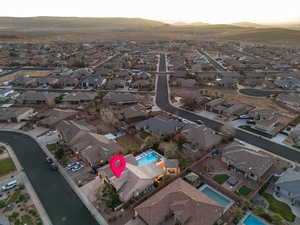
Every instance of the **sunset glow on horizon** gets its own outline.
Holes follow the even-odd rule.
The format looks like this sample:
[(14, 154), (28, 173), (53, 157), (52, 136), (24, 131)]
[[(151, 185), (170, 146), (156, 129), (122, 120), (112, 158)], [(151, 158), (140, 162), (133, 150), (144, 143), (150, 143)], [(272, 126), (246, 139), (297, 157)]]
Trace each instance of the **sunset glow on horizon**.
[(227, 23), (242, 22), (242, 21), (268, 23), (271, 22), (283, 22), (299, 18), (300, 0), (275, 1), (269, 0), (254, 0), (250, 1), (230, 0), (225, 1), (213, 0), (208, 1), (198, 0), (187, 0), (183, 1), (175, 0), (154, 0), (150, 1), (142, 0), (111, 0), (107, 1), (95, 0), (78, 1), (62, 0), (41, 1), (33, 0), (22, 1), (16, 0), (11, 0), (2, 2), (2, 9), (6, 9), (0, 12), (0, 16), (15, 16), (19, 17), (40, 16), (66, 16), (89, 17), (136, 17), (148, 19), (158, 20), (166, 22), (174, 22), (178, 21), (187, 22)]

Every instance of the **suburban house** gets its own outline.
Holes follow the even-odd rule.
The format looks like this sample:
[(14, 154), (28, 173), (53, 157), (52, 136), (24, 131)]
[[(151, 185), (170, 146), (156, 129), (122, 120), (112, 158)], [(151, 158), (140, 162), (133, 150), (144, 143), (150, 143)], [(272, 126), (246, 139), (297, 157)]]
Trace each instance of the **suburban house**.
[(246, 104), (241, 103), (234, 101), (221, 98), (217, 98), (217, 99), (211, 101), (205, 104), (205, 109), (208, 111), (210, 111), (218, 114), (222, 114), (227, 117), (236, 117), (243, 114), (247, 113), (252, 107)]
[(186, 141), (187, 142), (183, 145), (186, 149), (190, 150), (195, 153), (202, 152), (202, 153), (210, 150), (220, 143), (222, 139), (222, 137), (221, 136), (216, 134), (215, 131), (209, 128), (204, 125), (199, 125), (189, 124), (184, 126), (181, 132)]
[(292, 77), (288, 77), (287, 79), (278, 79), (274, 81), (274, 84), (281, 88), (286, 89), (291, 89), (300, 88), (300, 80), (296, 78)]
[(290, 168), (289, 169), (285, 171), (283, 175), (279, 177), (275, 184), (275, 188), (276, 194), (278, 197), (282, 197), (290, 200), (292, 204), (294, 204), (300, 206), (300, 171)]
[(21, 104), (46, 104), (51, 105), (55, 104), (55, 100), (60, 94), (49, 92), (43, 92), (31, 91), (27, 91), (25, 92), (17, 98), (17, 102)]
[(18, 75), (14, 81), (11, 83), (15, 86), (20, 86), (24, 87), (35, 86), (36, 84), (36, 78), (29, 77), (28, 75)]
[(64, 96), (63, 95), (62, 102), (65, 103), (76, 104), (87, 103), (93, 101), (97, 95), (97, 93), (91, 92), (73, 92)]
[(113, 89), (124, 88), (126, 82), (124, 81), (126, 80), (118, 79), (110, 79), (106, 82), (105, 87), (108, 89)]
[(38, 78), (37, 77), (36, 82), (38, 86), (48, 85), (52, 86), (56, 84), (58, 81), (58, 79), (57, 78), (49, 77), (40, 77), (42, 78)]
[(132, 198), (135, 197), (144, 192), (153, 185), (154, 182), (159, 182), (160, 178), (167, 175), (178, 175), (180, 171), (178, 167), (178, 160), (161, 159), (156, 162), (150, 163), (145, 165), (140, 163), (138, 159), (131, 154), (125, 156), (126, 162), (126, 169), (122, 173), (121, 178), (116, 178), (110, 168), (108, 164), (100, 168), (99, 173), (100, 177), (107, 183), (113, 187), (118, 193), (122, 201), (126, 202)]
[(90, 132), (85, 132), (81, 135), (79, 135), (71, 141), (70, 146), (71, 150), (77, 155), (78, 155), (91, 166), (96, 166), (105, 162), (111, 159), (111, 157), (117, 154), (121, 151), (121, 147), (113, 140), (111, 140), (102, 135)]
[(78, 69), (74, 71), (73, 70), (73, 75), (77, 75), (84, 76), (92, 74), (94, 72), (93, 69), (89, 68), (80, 68)]
[(148, 112), (146, 112), (145, 107), (142, 105), (138, 104), (127, 108), (123, 110), (122, 114), (124, 118), (125, 121), (130, 122), (140, 120), (142, 120), (148, 117)]
[(281, 93), (283, 94), (279, 94), (276, 98), (277, 101), (284, 104), (292, 106), (297, 108), (298, 106), (300, 109), (300, 94), (294, 93)]
[(152, 134), (153, 135), (159, 137), (163, 137), (177, 132), (182, 128), (184, 124), (178, 120), (170, 119), (164, 116), (157, 116), (140, 122), (134, 125), (137, 130), (142, 130)]
[(239, 145), (232, 145), (225, 148), (222, 153), (222, 161), (226, 163), (230, 169), (237, 173), (255, 181), (260, 181), (264, 179), (264, 175), (269, 171), (273, 164), (272, 158), (266, 155), (252, 151), (251, 150)]
[(134, 104), (138, 102), (138, 98), (134, 94), (128, 93), (123, 93), (109, 92), (102, 99), (104, 104), (117, 104), (121, 105), (126, 104)]
[(229, 88), (236, 88), (238, 84), (239, 80), (235, 78), (227, 77), (221, 79), (217, 79), (217, 84), (222, 87)]
[(39, 118), (38, 124), (42, 126), (48, 127), (52, 127), (56, 126), (59, 122), (63, 120), (70, 119), (76, 115), (77, 113), (77, 111), (68, 109), (62, 109), (54, 108), (56, 109), (51, 109), (47, 111), (39, 113), (36, 117), (38, 120)]
[(296, 127), (295, 126), (293, 130), (290, 134), (290, 136), (295, 144), (300, 146), (300, 124), (299, 123)]
[(79, 79), (77, 77), (71, 76), (69, 77), (60, 77), (57, 83), (58, 86), (63, 87), (74, 87), (78, 85), (79, 83)]
[(148, 225), (158, 225), (162, 224), (167, 225), (186, 224), (191, 225), (212, 225), (223, 215), (224, 207), (217, 203), (188, 183), (180, 178), (179, 178), (174, 181), (156, 193), (136, 207), (134, 208), (136, 216), (143, 220)]
[(142, 71), (136, 74), (136, 76), (140, 79), (144, 79), (145, 80), (150, 78), (151, 76), (151, 74), (147, 72)]
[(260, 131), (264, 132), (273, 136), (279, 132), (283, 127), (281, 123), (279, 121), (279, 114), (276, 112), (271, 110), (263, 109), (260, 109), (252, 111), (248, 114), (253, 118), (256, 123), (253, 127), (254, 128)]
[(9, 107), (7, 108), (0, 108), (0, 122), (12, 122), (17, 123), (23, 121), (21, 120), (26, 120), (30, 118), (34, 111), (34, 110), (35, 109), (26, 107), (20, 108), (13, 107)]
[(180, 78), (176, 79), (174, 83), (175, 83), (175, 85), (180, 87), (187, 88), (193, 88), (195, 87), (197, 83), (195, 79), (187, 79)]
[(139, 89), (148, 88), (152, 86), (151, 82), (148, 80), (138, 80), (134, 82), (131, 84), (131, 87)]
[(80, 83), (80, 87), (83, 88), (92, 88), (97, 89), (103, 86), (103, 85), (105, 81), (105, 80), (102, 76), (98, 75), (99, 76), (95, 75), (97, 76), (93, 76), (83, 79)]
[(82, 135), (87, 132), (90, 132), (91, 130), (90, 128), (77, 122), (69, 120), (70, 121), (64, 120), (57, 124), (56, 129), (59, 133), (60, 137), (63, 141), (64, 143), (69, 144), (78, 137)]

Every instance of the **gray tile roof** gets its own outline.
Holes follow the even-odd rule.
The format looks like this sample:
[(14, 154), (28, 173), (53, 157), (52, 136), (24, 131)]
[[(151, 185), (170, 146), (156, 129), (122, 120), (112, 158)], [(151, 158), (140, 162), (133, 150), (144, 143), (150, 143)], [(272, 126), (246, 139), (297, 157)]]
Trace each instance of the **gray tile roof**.
[(293, 193), (293, 197), (296, 197), (300, 198), (300, 172), (292, 169), (288, 169), (278, 180), (276, 183), (276, 186), (278, 186), (282, 189), (286, 190), (289, 192)]
[(259, 177), (263, 176), (272, 166), (273, 164), (272, 158), (266, 155), (249, 150), (242, 146), (230, 146), (226, 148), (225, 148), (222, 154), (222, 158), (224, 158), (229, 161), (230, 161), (230, 164), (239, 169), (247, 173), (252, 173)]
[(170, 119), (164, 116), (157, 116), (150, 119), (137, 123), (135, 126), (137, 129), (143, 129), (149, 131), (149, 132), (158, 133), (161, 135), (166, 135), (174, 133), (180, 128), (184, 125), (180, 122), (176, 120)]

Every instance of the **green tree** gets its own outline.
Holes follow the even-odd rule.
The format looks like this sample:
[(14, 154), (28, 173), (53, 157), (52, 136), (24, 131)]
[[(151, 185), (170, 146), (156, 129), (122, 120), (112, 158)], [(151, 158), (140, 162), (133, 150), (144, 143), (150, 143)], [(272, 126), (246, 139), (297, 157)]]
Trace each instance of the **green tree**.
[(178, 147), (176, 143), (172, 142), (165, 148), (164, 152), (164, 156), (169, 159), (173, 159), (176, 158), (177, 154)]
[(155, 137), (151, 136), (148, 136), (145, 140), (144, 142), (145, 146), (145, 147), (149, 148), (153, 148), (154, 146), (158, 144), (159, 140)]
[(245, 200), (244, 203), (245, 208), (250, 209), (252, 208), (252, 205), (250, 201), (249, 200)]
[(58, 148), (55, 152), (55, 157), (58, 159), (62, 159), (64, 157), (65, 153), (62, 147), (60, 148)]
[(242, 219), (243, 215), (244, 215), (243, 211), (239, 208), (235, 208), (234, 213), (235, 218), (239, 219), (238, 220)]
[(255, 214), (260, 215), (264, 214), (265, 212), (265, 208), (262, 206), (258, 205), (255, 209)]
[(278, 214), (274, 214), (270, 217), (272, 218), (272, 222), (276, 225), (282, 225), (283, 223), (283, 218)]

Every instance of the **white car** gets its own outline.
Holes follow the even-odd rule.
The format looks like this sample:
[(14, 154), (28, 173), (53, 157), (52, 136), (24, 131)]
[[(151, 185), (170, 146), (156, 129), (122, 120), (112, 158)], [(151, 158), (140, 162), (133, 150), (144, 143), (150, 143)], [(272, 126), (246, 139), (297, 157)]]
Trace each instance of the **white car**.
[(76, 172), (83, 168), (84, 166), (80, 164), (78, 165), (77, 165), (71, 168), (73, 169), (70, 169), (74, 172)]
[(74, 162), (69, 164), (68, 163), (67, 168), (69, 170), (74, 168), (72, 167), (75, 167), (81, 164), (78, 162)]
[(18, 181), (14, 180), (10, 182), (3, 186), (2, 185), (2, 190), (5, 191), (15, 188), (17, 186), (17, 182)]

